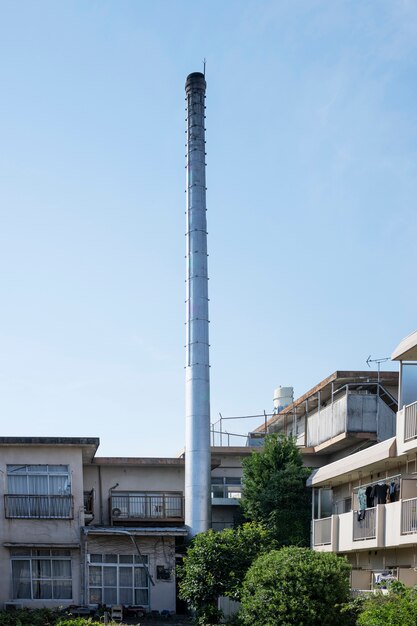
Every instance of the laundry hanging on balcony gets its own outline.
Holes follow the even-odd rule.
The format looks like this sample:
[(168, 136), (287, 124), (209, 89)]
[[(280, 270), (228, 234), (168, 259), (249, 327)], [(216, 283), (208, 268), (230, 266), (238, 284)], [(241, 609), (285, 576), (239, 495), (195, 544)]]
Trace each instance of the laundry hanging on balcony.
[(358, 511), (358, 521), (360, 521), (364, 519), (366, 514), (366, 510), (367, 502), (366, 492), (365, 488), (359, 488), (358, 491), (358, 504), (359, 502)]

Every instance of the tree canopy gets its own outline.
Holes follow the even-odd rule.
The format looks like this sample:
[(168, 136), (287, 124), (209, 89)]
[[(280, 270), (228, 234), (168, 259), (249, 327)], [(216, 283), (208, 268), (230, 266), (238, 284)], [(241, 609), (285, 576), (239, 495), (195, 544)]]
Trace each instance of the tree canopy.
[(178, 569), (180, 597), (187, 602), (188, 606), (196, 612), (197, 621), (202, 624), (216, 624), (221, 616), (221, 612), (217, 608), (217, 600), (219, 596), (227, 596), (235, 600), (239, 600), (243, 579), (252, 561), (269, 548), (270, 542), (268, 533), (261, 527), (255, 524), (245, 524), (237, 529), (226, 529), (221, 532), (210, 530), (197, 535), (188, 549), (182, 566)]
[(332, 626), (336, 623), (340, 626), (350, 623), (350, 617), (341, 611), (342, 606), (349, 601), (349, 578), (350, 566), (345, 559), (330, 553), (315, 552), (308, 548), (286, 547), (279, 550), (274, 550), (259, 557), (248, 570), (244, 583), (241, 597), (242, 607), (240, 615), (243, 624), (250, 626), (254, 624), (258, 626)]
[(311, 490), (306, 487), (306, 481), (310, 473), (309, 469), (304, 467), (302, 458), (294, 439), (281, 435), (271, 434), (266, 437), (264, 447), (260, 452), (255, 452), (243, 461), (243, 490), (242, 505), (245, 516), (249, 519), (263, 524), (269, 530), (279, 546), (292, 545), (309, 546), (309, 538), (311, 514)]

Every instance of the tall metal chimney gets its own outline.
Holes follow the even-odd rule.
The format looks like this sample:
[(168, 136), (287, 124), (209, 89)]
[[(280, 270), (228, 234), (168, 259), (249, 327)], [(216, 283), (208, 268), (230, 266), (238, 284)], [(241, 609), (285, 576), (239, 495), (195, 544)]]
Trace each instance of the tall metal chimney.
[(185, 471), (185, 523), (191, 536), (208, 529), (210, 525), (210, 407), (208, 289), (206, 199), (205, 154), (205, 98), (206, 82), (203, 73), (196, 72), (188, 75), (185, 86), (187, 106), (186, 202), (186, 354), (185, 381), (186, 393), (185, 408), (186, 412)]

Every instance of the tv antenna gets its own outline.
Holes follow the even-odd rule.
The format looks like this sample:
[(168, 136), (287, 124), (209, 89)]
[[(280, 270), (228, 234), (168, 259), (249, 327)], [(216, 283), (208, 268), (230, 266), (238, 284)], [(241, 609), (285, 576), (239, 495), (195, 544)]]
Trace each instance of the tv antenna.
[(391, 358), (390, 357), (386, 357), (377, 359), (372, 359), (370, 354), (366, 361), (366, 363), (370, 369), (371, 367), (370, 363), (377, 363), (378, 378), (378, 382), (379, 384), (380, 374), (380, 367), (381, 363), (391, 360)]

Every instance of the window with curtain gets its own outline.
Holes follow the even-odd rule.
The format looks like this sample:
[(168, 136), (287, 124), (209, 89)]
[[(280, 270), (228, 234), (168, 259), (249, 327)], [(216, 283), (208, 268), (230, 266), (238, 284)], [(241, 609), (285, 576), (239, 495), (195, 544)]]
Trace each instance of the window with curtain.
[(8, 487), (8, 493), (19, 495), (67, 495), (71, 493), (69, 469), (68, 465), (7, 465)]
[(29, 518), (70, 518), (72, 514), (71, 486), (69, 469), (68, 465), (20, 465), (7, 465), (7, 473), (8, 493), (6, 497), (6, 517)]
[(13, 549), (11, 553), (13, 599), (37, 599), (42, 600), (46, 599), (67, 600), (72, 599), (71, 555), (69, 550), (44, 549), (40, 550), (32, 549)]
[(115, 604), (149, 606), (149, 583), (147, 574), (144, 564), (148, 562), (148, 557), (144, 555), (142, 561), (138, 555), (96, 554), (89, 554), (89, 603), (94, 604)]

